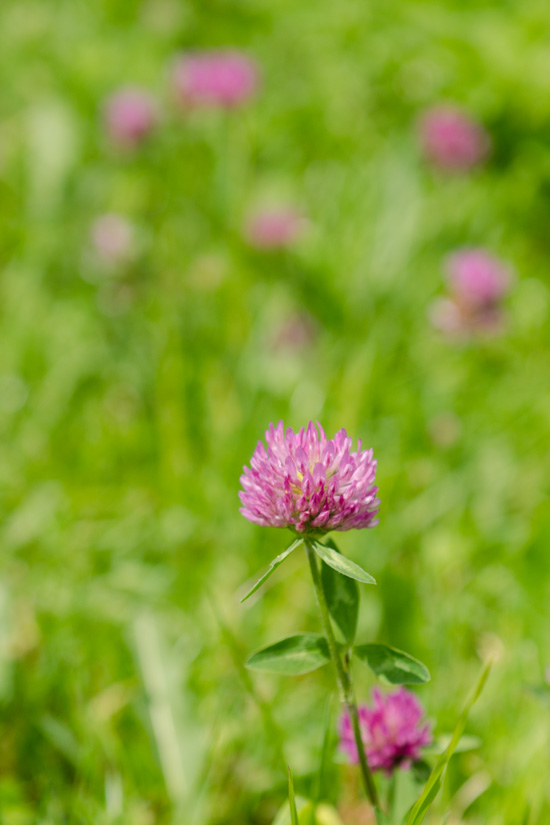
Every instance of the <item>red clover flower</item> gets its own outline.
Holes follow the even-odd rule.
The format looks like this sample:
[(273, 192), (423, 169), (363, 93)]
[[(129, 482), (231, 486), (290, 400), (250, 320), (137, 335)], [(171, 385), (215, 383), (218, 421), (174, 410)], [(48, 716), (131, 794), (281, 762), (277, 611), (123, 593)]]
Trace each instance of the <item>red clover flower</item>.
[(490, 334), (497, 332), (502, 328), (505, 317), (502, 306), (503, 299), (510, 288), (512, 277), (510, 267), (505, 263), (481, 248), (472, 248), (457, 251), (448, 257), (446, 264), (446, 274), (450, 292), (450, 297), (438, 299), (431, 308), (431, 320), (436, 327), (445, 333), (453, 335), (468, 335), (474, 333)]
[(428, 110), (421, 119), (419, 126), (419, 134), (423, 151), (428, 160), (443, 170), (464, 172), (484, 161), (489, 153), (491, 145), (489, 136), (483, 127), (458, 107), (449, 105), (439, 105)]
[(256, 64), (244, 54), (237, 51), (205, 51), (181, 55), (176, 61), (172, 77), (175, 93), (182, 106), (198, 106), (218, 108), (233, 108), (246, 102), (255, 95), (259, 84), (259, 74)]
[(457, 300), (474, 307), (485, 307), (495, 305), (504, 295), (508, 291), (511, 279), (509, 267), (501, 261), (481, 248), (468, 248), (457, 251), (448, 257), (447, 264), (447, 276), (450, 287)]
[(376, 464), (372, 450), (361, 450), (361, 440), (356, 452), (351, 452), (352, 440), (342, 428), (332, 439), (328, 440), (321, 426), (317, 422), (318, 432), (311, 421), (296, 434), (280, 421), (276, 427), (271, 423), (265, 435), (267, 448), (259, 441), (251, 460), (240, 479), (243, 489), (240, 495), (242, 505), (241, 512), (249, 521), (265, 526), (288, 527), (300, 533), (332, 530), (343, 531), (376, 526), (379, 503), (375, 482)]
[[(421, 756), (421, 748), (431, 744), (432, 738), (429, 723), (423, 723), (424, 710), (415, 695), (401, 686), (394, 692), (384, 694), (376, 688), (373, 692), (373, 707), (366, 705), (358, 707), (359, 720), (362, 737), (369, 765), (373, 771), (382, 770), (389, 776), (396, 768), (409, 769), (412, 763), (419, 760)], [(349, 715), (346, 710), (341, 717), (340, 728), (340, 746), (354, 763), (358, 763), (358, 752)]]

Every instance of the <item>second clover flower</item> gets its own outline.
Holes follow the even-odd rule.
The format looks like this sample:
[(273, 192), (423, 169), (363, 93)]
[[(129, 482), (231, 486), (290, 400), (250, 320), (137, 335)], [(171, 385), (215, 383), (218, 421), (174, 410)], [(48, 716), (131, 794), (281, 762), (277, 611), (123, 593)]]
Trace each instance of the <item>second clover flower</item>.
[(512, 281), (511, 267), (481, 248), (467, 248), (454, 252), (446, 261), (446, 272), (450, 293), (449, 297), (438, 299), (431, 308), (431, 320), (436, 327), (446, 334), (464, 337), (481, 334), (493, 334), (501, 331), (504, 325), (505, 317), (503, 301), (510, 289)]
[[(421, 759), (421, 749), (431, 744), (432, 738), (429, 723), (423, 722), (424, 710), (414, 694), (401, 686), (398, 690), (385, 695), (375, 688), (373, 692), (373, 706), (364, 705), (359, 707), (359, 720), (364, 747), (372, 770), (383, 770), (388, 776), (397, 768), (408, 770), (412, 763)], [(340, 727), (341, 747), (348, 755), (352, 762), (358, 762), (358, 753), (349, 715), (346, 711), (342, 716)]]
[(357, 451), (352, 451), (352, 440), (342, 428), (333, 438), (328, 440), (319, 422), (316, 427), (312, 422), (295, 434), (291, 428), (285, 429), (282, 421), (275, 427), (272, 423), (265, 435), (267, 448), (260, 440), (255, 450), (249, 467), (245, 467), (241, 480), (243, 491), (239, 494), (242, 504), (241, 513), (250, 521), (264, 526), (287, 527), (299, 533), (338, 531), (375, 527), (378, 523), (379, 501), (375, 484), (376, 464), (372, 450), (362, 450), (360, 440)]

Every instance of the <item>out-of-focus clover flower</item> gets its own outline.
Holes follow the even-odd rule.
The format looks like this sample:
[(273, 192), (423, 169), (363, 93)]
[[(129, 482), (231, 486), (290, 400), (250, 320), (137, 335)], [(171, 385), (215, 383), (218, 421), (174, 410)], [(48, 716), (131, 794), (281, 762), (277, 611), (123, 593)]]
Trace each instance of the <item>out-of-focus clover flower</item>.
[(438, 299), (431, 307), (430, 316), (433, 325), (448, 335), (468, 336), (476, 333), (492, 335), (499, 332), (504, 325), (505, 316), (502, 305), (503, 299), (510, 288), (512, 277), (510, 266), (482, 249), (462, 249), (448, 257), (446, 264), (446, 276), (450, 291), (450, 297)]
[[(392, 693), (384, 694), (377, 689), (373, 691), (373, 706), (363, 705), (358, 708), (360, 726), (362, 738), (369, 765), (373, 771), (382, 770), (389, 776), (396, 768), (409, 769), (412, 763), (419, 760), (421, 756), (421, 748), (431, 744), (432, 738), (429, 723), (423, 723), (424, 711), (415, 694), (401, 687)], [(347, 711), (342, 714), (340, 725), (340, 745), (353, 763), (358, 762), (358, 754), (353, 732), (351, 720)]]
[(280, 208), (276, 209), (265, 209), (249, 217), (245, 226), (245, 237), (252, 246), (262, 250), (273, 250), (288, 247), (301, 236), (307, 226), (307, 220), (295, 210), (291, 208)]
[(239, 494), (242, 504), (241, 512), (249, 521), (265, 526), (288, 527), (300, 533), (308, 532), (370, 528), (376, 526), (379, 503), (375, 482), (376, 464), (372, 450), (361, 451), (361, 440), (356, 452), (351, 452), (352, 440), (343, 428), (329, 441), (319, 423), (317, 431), (312, 421), (296, 434), (280, 421), (276, 427), (271, 423), (265, 435), (267, 448), (259, 441), (251, 460), (240, 479), (243, 489)]
[(96, 218), (91, 228), (91, 241), (95, 252), (102, 263), (111, 266), (119, 266), (125, 264), (133, 257), (135, 249), (134, 236), (134, 229), (131, 223), (122, 215), (114, 213), (107, 213)]
[(115, 92), (106, 102), (104, 112), (105, 124), (108, 135), (113, 143), (123, 148), (133, 148), (145, 140), (157, 125), (158, 121), (158, 110), (156, 102), (149, 93), (141, 89), (133, 87), (127, 87)]
[(490, 137), (483, 127), (458, 107), (447, 105), (439, 105), (425, 112), (419, 123), (419, 132), (422, 149), (428, 160), (443, 169), (451, 171), (466, 171), (486, 160), (491, 148)]
[(206, 51), (181, 55), (177, 58), (173, 69), (172, 80), (177, 99), (184, 106), (193, 106), (231, 108), (244, 104), (256, 94), (259, 84), (259, 72), (255, 63), (248, 56), (236, 51)]
[(448, 257), (446, 265), (447, 277), (452, 293), (457, 301), (478, 308), (484, 308), (495, 307), (509, 289), (511, 281), (511, 274), (510, 269), (506, 264), (483, 249), (472, 248), (458, 251)]

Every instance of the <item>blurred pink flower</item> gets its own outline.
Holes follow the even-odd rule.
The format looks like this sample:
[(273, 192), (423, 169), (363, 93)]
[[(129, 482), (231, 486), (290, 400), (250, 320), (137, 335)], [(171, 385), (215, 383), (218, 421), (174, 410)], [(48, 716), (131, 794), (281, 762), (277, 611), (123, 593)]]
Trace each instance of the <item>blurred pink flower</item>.
[(154, 129), (158, 121), (158, 111), (156, 102), (149, 93), (138, 88), (129, 87), (120, 90), (115, 93), (106, 101), (104, 114), (106, 129), (111, 141), (115, 144), (125, 148), (133, 148), (143, 141)]
[(280, 421), (276, 428), (272, 423), (265, 435), (267, 448), (259, 441), (251, 460), (240, 479), (243, 489), (239, 495), (243, 506), (240, 511), (248, 520), (264, 526), (289, 527), (301, 533), (312, 530), (344, 530), (376, 527), (379, 502), (376, 496), (378, 489), (375, 485), (376, 461), (371, 450), (362, 451), (360, 440), (357, 452), (351, 452), (352, 440), (343, 428), (329, 441), (320, 424), (315, 425), (311, 421), (296, 434)]
[(290, 246), (302, 233), (308, 222), (298, 212), (291, 208), (279, 208), (260, 211), (248, 218), (245, 228), (245, 235), (249, 243), (259, 249), (266, 250), (278, 249)]
[[(373, 692), (373, 706), (361, 705), (358, 710), (362, 739), (369, 764), (373, 771), (382, 770), (389, 776), (396, 768), (409, 769), (412, 763), (419, 760), (421, 756), (421, 748), (431, 744), (432, 738), (429, 723), (423, 723), (424, 710), (414, 694), (402, 687), (391, 693), (383, 694), (377, 688)], [(340, 727), (340, 746), (354, 763), (358, 762), (358, 756), (351, 720), (347, 711), (341, 716)]]
[(494, 335), (501, 331), (504, 326), (506, 317), (502, 304), (504, 297), (509, 290), (512, 280), (511, 268), (505, 263), (482, 249), (471, 248), (458, 251), (449, 256), (446, 262), (446, 274), (451, 296), (435, 300), (430, 310), (430, 318), (433, 325), (449, 336), (468, 337), (474, 334)]
[(419, 123), (419, 132), (422, 148), (427, 159), (443, 169), (454, 171), (466, 171), (482, 162), (488, 156), (491, 146), (490, 137), (483, 127), (458, 107), (440, 104), (425, 112)]
[(446, 264), (447, 277), (451, 290), (457, 301), (478, 308), (490, 308), (495, 307), (509, 289), (511, 281), (511, 274), (509, 266), (479, 247), (457, 251), (448, 257)]
[(124, 216), (114, 213), (108, 213), (98, 217), (91, 226), (91, 241), (97, 255), (103, 263), (116, 266), (127, 262), (132, 257), (134, 250), (134, 232), (132, 224)]
[(256, 64), (244, 54), (236, 51), (206, 51), (181, 55), (176, 60), (173, 71), (173, 84), (177, 98), (182, 105), (229, 108), (233, 108), (245, 103), (256, 94), (259, 83), (259, 74)]

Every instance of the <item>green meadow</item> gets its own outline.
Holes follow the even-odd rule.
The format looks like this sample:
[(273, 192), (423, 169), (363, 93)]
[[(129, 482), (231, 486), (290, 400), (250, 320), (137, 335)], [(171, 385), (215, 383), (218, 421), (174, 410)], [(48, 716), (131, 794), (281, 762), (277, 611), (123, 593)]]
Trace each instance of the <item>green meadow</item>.
[[(379, 527), (336, 534), (342, 551), (376, 577), (377, 586), (363, 585), (358, 637), (403, 648), (428, 666), (432, 681), (415, 689), (438, 738), (450, 732), (486, 660), (495, 661), (488, 681), (468, 720), (466, 747), (451, 760), (441, 792), (425, 820), (430, 825), (543, 825), (550, 822), (550, 579), (550, 335), (550, 6), (543, 0), (338, 0), (3, 0), (0, 9), (0, 816), (1, 825), (271, 825), (287, 799), (287, 765), (291, 766), (298, 797), (318, 792), (325, 808), (318, 825), (368, 825), (370, 819), (357, 773), (338, 750), (336, 690), (332, 668), (293, 678), (246, 670), (250, 651), (295, 632), (320, 630), (304, 552), (293, 554), (249, 601), (239, 602), (261, 572), (291, 541), (286, 531), (252, 525), (239, 514), (239, 477), (271, 421), (298, 428), (317, 418), (331, 437), (341, 427), (375, 451), (381, 503)], [(432, 303), (445, 295), (445, 256), (462, 247), (482, 247), (509, 264), (514, 273), (498, 335), (445, 336), (429, 322)], [(228, 111), (177, 106), (171, 86), (171, 65), (180, 51), (240, 49), (259, 64), (260, 84), (254, 99)], [(494, 146), (487, 162), (464, 174), (441, 172), (423, 157), (416, 126), (423, 111), (442, 102), (456, 103), (486, 127)], [(111, 145), (102, 114), (107, 97), (126, 85), (144, 87), (157, 101), (159, 122), (146, 140), (128, 151)], [(288, 249), (255, 249), (243, 230), (249, 215), (269, 204), (290, 205), (307, 218), (307, 227)], [(132, 227), (132, 253), (117, 263), (101, 261), (90, 232), (100, 215), (121, 214)], [(368, 702), (376, 678), (359, 663), (354, 669), (358, 702)], [(400, 771), (397, 789), (405, 803), (415, 777)]]

